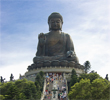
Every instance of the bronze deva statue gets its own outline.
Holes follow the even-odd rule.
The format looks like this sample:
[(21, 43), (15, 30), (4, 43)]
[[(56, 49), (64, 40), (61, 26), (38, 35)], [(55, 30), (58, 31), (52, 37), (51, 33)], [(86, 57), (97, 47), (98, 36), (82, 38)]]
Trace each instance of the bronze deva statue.
[[(39, 40), (37, 48), (36, 57), (33, 58), (34, 65), (32, 64), (33, 67), (31, 68), (37, 68), (34, 66), (41, 66), (45, 65), (42, 63), (46, 63), (48, 66), (50, 62), (51, 63), (50, 66), (53, 63), (54, 66), (54, 62), (56, 65), (62, 66), (61, 65), (56, 63), (58, 63), (63, 62), (63, 66), (65, 62), (65, 65), (67, 62), (71, 62), (74, 61), (72, 62), (77, 63), (79, 64), (78, 58), (76, 56), (73, 43), (71, 38), (69, 34), (62, 32), (63, 18), (59, 13), (55, 12), (53, 12), (48, 18), (49, 32), (44, 34), (45, 33), (40, 33), (38, 37)], [(29, 68), (31, 67), (30, 65)]]

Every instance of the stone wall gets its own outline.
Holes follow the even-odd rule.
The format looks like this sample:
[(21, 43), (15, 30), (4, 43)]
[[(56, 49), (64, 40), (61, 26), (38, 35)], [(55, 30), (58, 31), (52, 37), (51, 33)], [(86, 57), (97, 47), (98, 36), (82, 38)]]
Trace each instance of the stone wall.
[[(74, 67), (57, 67), (56, 65), (55, 67), (41, 67), (41, 68), (34, 69), (27, 72), (26, 72), (25, 75), (23, 76), (23, 78), (29, 79), (28, 80), (35, 81), (35, 78), (38, 72), (39, 73), (40, 71), (43, 71), (44, 73), (50, 73), (51, 72), (52, 73), (53, 72), (54, 73), (60, 72), (60, 73), (65, 73), (66, 78), (68, 81), (70, 80), (70, 76), (71, 76), (72, 69), (75, 69), (76, 73), (77, 73), (77, 75), (79, 75), (85, 72), (82, 69), (79, 69), (79, 68), (74, 68)], [(22, 76), (21, 76), (22, 77)]]

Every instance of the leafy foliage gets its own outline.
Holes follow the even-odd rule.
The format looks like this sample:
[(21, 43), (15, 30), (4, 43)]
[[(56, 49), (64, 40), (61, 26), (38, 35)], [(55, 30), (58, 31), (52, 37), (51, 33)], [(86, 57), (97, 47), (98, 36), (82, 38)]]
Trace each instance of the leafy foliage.
[[(102, 92), (102, 98), (105, 98), (107, 100), (109, 97), (110, 99), (110, 81), (109, 84), (107, 84), (105, 88)], [(108, 96), (108, 94), (109, 94), (109, 95)]]
[(44, 74), (43, 70), (42, 72), (41, 70), (39, 73), (42, 78), (43, 78)]
[(6, 98), (2, 95), (0, 95), (0, 100), (4, 100)]
[[(103, 93), (107, 87), (109, 83), (107, 83), (109, 82), (104, 79), (95, 79), (91, 84), (91, 89), (92, 99), (105, 99), (103, 95)], [(108, 93), (105, 95), (109, 95), (109, 91)]]
[(91, 66), (89, 61), (86, 61), (84, 64), (84, 70), (86, 74), (89, 70), (90, 70)]
[(15, 98), (16, 100), (17, 96), (18, 94), (19, 96), (19, 92), (20, 92), (18, 88), (13, 84), (8, 88), (8, 89), (6, 93), (7, 96), (8, 94), (8, 98), (6, 99), (12, 99), (13, 98), (14, 99)]
[(94, 100), (98, 99), (96, 100), (102, 99), (100, 100), (104, 99), (102, 100), (107, 100), (109, 99), (110, 91), (110, 82), (107, 80), (102, 78), (96, 73), (92, 73), (88, 74), (83, 74), (78, 78), (78, 82), (74, 84), (71, 88), (71, 92), (70, 90), (68, 95), (70, 99), (71, 100), (75, 100), (79, 99), (83, 100), (88, 99), (86, 100), (90, 99), (88, 100)]
[(92, 81), (98, 78), (101, 79), (100, 75), (96, 73), (90, 73), (88, 74), (84, 73), (83, 75), (82, 73), (78, 79), (78, 83), (81, 79), (87, 79), (85, 78), (90, 79), (90, 82), (94, 82)]
[(41, 72), (36, 76), (36, 80), (35, 82), (29, 81), (26, 79), (18, 80), (14, 82), (12, 81), (5, 83), (0, 83), (0, 100), (9, 100), (7, 99), (14, 100), (33, 100), (40, 99), (42, 90), (43, 88), (43, 83), (44, 77), (43, 79), (44, 74), (45, 73)]
[(42, 90), (43, 90), (43, 86), (44, 82), (43, 79), (44, 81), (44, 72), (40, 71), (37, 75), (35, 79), (35, 85), (38, 91), (38, 95), (39, 93), (38, 97), (37, 95), (38, 99), (40, 99)]
[(72, 85), (73, 86), (77, 81), (77, 75), (75, 70), (73, 68), (71, 78), (69, 85), (68, 89), (69, 87), (69, 92), (70, 90)]
[(83, 78), (79, 83), (75, 83), (75, 85), (71, 87), (71, 90), (68, 95), (71, 100), (78, 99), (88, 99), (88, 97), (91, 97), (91, 93), (89, 92), (90, 90), (89, 86), (90, 88), (90, 80), (88, 79), (83, 80)]
[(36, 99), (37, 92), (36, 87), (34, 83), (35, 82), (29, 81), (28, 81), (25, 79), (21, 80), (18, 80), (14, 82), (10, 82), (2, 84), (0, 88), (1, 90), (1, 95), (3, 95), (5, 99), (2, 100), (6, 100), (9, 99), (13, 100), (17, 99), (18, 100), (25, 99), (23, 100), (28, 99), (32, 99), (33, 97), (33, 100)]

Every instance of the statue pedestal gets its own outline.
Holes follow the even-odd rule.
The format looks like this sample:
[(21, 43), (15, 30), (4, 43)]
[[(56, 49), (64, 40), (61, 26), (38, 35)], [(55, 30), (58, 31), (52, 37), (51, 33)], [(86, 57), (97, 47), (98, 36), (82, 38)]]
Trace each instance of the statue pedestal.
[(84, 73), (83, 69), (76, 67), (77, 66), (72, 67), (68, 67), (64, 66), (65, 67), (59, 66), (52, 66), (48, 67), (43, 67), (31, 70), (25, 73), (25, 75), (24, 75), (26, 79), (31, 80), (31, 78), (33, 82), (34, 77), (35, 79), (36, 74), (40, 72), (41, 71), (43, 71), (45, 73), (65, 73), (65, 78), (69, 81), (71, 75), (72, 69), (75, 69), (76, 73), (79, 75), (83, 73)]

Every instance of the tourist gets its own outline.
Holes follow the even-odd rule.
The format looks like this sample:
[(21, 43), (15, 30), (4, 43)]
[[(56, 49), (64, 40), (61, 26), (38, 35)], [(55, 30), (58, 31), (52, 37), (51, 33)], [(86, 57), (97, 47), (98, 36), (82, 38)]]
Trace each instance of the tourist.
[(66, 82), (64, 82), (64, 86), (66, 87)]
[(59, 91), (59, 84), (57, 84), (57, 87)]
[(47, 98), (46, 94), (44, 98)]
[(47, 87), (49, 87), (49, 81), (47, 84)]
[(51, 81), (51, 76), (50, 78), (50, 83)]
[(66, 92), (66, 88), (64, 88), (65, 93)]
[(46, 91), (46, 95), (48, 91), (48, 90), (47, 88)]
[(66, 79), (64, 77), (64, 82), (66, 82)]
[(60, 93), (62, 91), (60, 86), (59, 89)]
[(48, 96), (48, 99), (50, 99), (50, 96)]
[(52, 79), (52, 84), (53, 82), (53, 77)]
[(59, 77), (58, 75), (58, 79), (59, 81)]
[(60, 99), (60, 93), (58, 93), (58, 99)]
[(47, 90), (47, 96), (49, 94)]
[(51, 92), (52, 91), (49, 91), (49, 95)]
[(63, 100), (63, 93), (60, 93), (60, 99)]

